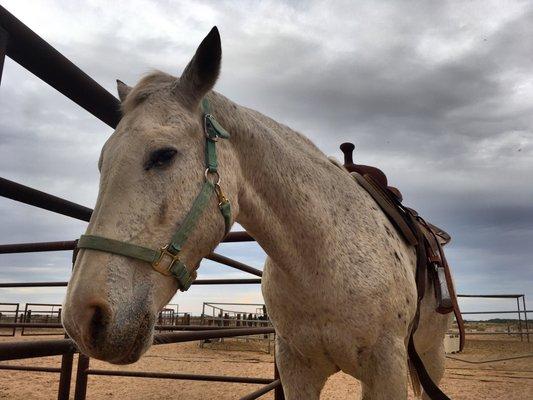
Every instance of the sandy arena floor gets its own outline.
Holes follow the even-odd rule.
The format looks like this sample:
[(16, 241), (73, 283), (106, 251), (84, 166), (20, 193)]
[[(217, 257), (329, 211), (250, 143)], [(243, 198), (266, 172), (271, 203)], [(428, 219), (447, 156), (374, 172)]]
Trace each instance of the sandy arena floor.
[[(137, 363), (119, 369), (206, 374), (265, 377), (273, 377), (273, 357), (263, 351), (242, 351), (254, 345), (237, 344), (238, 351), (229, 351), (221, 347), (201, 349), (196, 342), (155, 346)], [(499, 400), (533, 400), (533, 357), (478, 364), (474, 364), (448, 359), (446, 374), (441, 386), (454, 400), (486, 399)], [(261, 385), (187, 381), (118, 377), (90, 376), (86, 398), (91, 400), (114, 399), (150, 400), (155, 399), (236, 399), (257, 389)], [(57, 398), (58, 374), (0, 370), (0, 399), (24, 400)], [(533, 354), (533, 343), (480, 338), (468, 340), (464, 353), (451, 356), (470, 361), (480, 361)], [(358, 381), (342, 373), (338, 373), (329, 379), (321, 397), (328, 400), (359, 399), (360, 387)], [(11, 364), (47, 366), (59, 366), (60, 357), (48, 357), (39, 359), (5, 362)], [(91, 368), (114, 369), (119, 368), (102, 362), (91, 360)], [(273, 394), (267, 394), (261, 399), (273, 399)], [(24, 337), (23, 340), (35, 340), (39, 337)], [(7, 338), (0, 338), (4, 340), (14, 340)]]

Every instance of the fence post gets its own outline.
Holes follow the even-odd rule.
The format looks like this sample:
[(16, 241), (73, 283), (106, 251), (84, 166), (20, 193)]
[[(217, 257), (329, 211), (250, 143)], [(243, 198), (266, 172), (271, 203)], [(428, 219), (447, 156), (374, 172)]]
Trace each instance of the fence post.
[(90, 358), (81, 353), (79, 355), (77, 369), (76, 379), (74, 400), (85, 400), (86, 396), (88, 376), (87, 372), (89, 368)]
[[(58, 393), (58, 400), (69, 400), (72, 374), (73, 359), (74, 355), (73, 353), (62, 355), (61, 368), (59, 384)], [(72, 261), (72, 269), (73, 269), (75, 260), (77, 253), (76, 247), (73, 252)], [(69, 338), (68, 334), (65, 331), (64, 338)], [(27, 310), (29, 311), (31, 318), (31, 310)], [(26, 310), (28, 305), (26, 304)], [(53, 311), (53, 305), (52, 308)]]
[(520, 341), (523, 341), (522, 324), (521, 316), (521, 312), (519, 299), (517, 296), (516, 301), (517, 301), (518, 317), (518, 328), (520, 335)]
[[(26, 302), (24, 314), (24, 318), (23, 322), (26, 323), (31, 323), (31, 309), (28, 309), (28, 305)], [(25, 333), (25, 327), (23, 326), (21, 330), (21, 335), (22, 337)]]
[(4, 61), (6, 54), (7, 50), (8, 34), (0, 25), (0, 83), (1, 83)]
[(73, 359), (73, 353), (69, 353), (71, 354), (66, 354), (62, 355), (61, 368), (59, 384), (58, 393), (58, 400), (69, 400), (72, 371)]
[[(285, 400), (285, 398), (283, 388), (281, 384), (274, 389), (274, 400)], [(276, 358), (275, 354), (276, 352), (274, 349), (274, 379), (280, 379), (279, 372), (277, 366)]]
[[(15, 323), (17, 322), (19, 317), (19, 313), (20, 303), (17, 303), (15, 313), (14, 321)], [(16, 335), (16, 327), (13, 327), (12, 336), (15, 337)], [(1, 78), (1, 70), (0, 72), (0, 80)]]
[(528, 344), (530, 341), (530, 337), (528, 321), (526, 304), (525, 299), (525, 294), (523, 294), (522, 297), (523, 306), (524, 312), (525, 328), (526, 330), (527, 340)]

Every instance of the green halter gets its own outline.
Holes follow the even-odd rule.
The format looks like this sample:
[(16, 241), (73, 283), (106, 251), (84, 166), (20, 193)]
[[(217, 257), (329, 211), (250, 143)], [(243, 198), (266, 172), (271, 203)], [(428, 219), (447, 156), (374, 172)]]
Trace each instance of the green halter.
[[(186, 291), (196, 278), (196, 271), (190, 271), (180, 259), (179, 254), (191, 232), (196, 227), (199, 218), (203, 213), (212, 195), (216, 194), (218, 201), (218, 206), (225, 222), (225, 234), (231, 227), (231, 204), (221, 191), (216, 151), (216, 143), (219, 138), (227, 139), (231, 136), (215, 119), (210, 113), (210, 106), (205, 98), (202, 103), (204, 132), (206, 136), (206, 161), (205, 182), (183, 222), (172, 238), (169, 244), (157, 250), (129, 243), (94, 235), (81, 235), (77, 245), (78, 249), (91, 249), (120, 255), (141, 260), (150, 263), (155, 270), (166, 276), (174, 276), (178, 281), (180, 291)], [(212, 183), (209, 179), (210, 174), (216, 176), (216, 180)]]

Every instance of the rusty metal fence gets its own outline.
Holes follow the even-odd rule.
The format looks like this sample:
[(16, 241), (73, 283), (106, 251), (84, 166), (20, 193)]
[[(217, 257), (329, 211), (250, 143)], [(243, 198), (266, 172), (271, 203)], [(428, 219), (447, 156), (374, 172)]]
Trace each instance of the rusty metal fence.
[[(70, 61), (6, 10), (0, 6), (0, 83), (2, 76), (4, 57), (8, 57), (51, 86), (112, 128), (116, 126), (121, 118), (119, 101)], [(66, 336), (62, 339), (4, 342), (0, 343), (0, 361), (14, 360), (50, 356), (61, 356), (61, 367), (46, 367), (0, 364), (0, 369), (36, 372), (59, 373), (58, 400), (68, 400), (70, 395), (74, 356), (78, 351), (74, 342)], [(89, 375), (101, 375), (144, 378), (195, 380), (218, 382), (249, 383), (264, 385), (241, 399), (248, 400), (255, 399), (273, 390), (276, 400), (285, 399), (275, 363), (273, 378), (203, 375), (138, 371), (122, 371), (91, 369), (89, 358), (79, 352), (77, 364), (74, 398), (80, 400), (86, 399), (87, 383)], [(84, 221), (90, 221), (91, 209), (64, 199), (0, 177), (0, 196), (19, 202)], [(185, 342), (218, 338), (275, 333), (273, 327), (238, 327), (174, 326), (156, 325), (158, 331), (173, 330), (166, 333), (154, 334), (154, 345)], [(262, 271), (221, 255), (213, 253), (206, 258), (254, 275), (253, 279), (198, 279), (194, 285), (233, 284), (260, 284)], [(57, 251), (74, 251), (77, 241), (67, 241), (9, 244), (0, 245), (0, 254)], [(0, 288), (43, 287), (66, 287), (68, 282), (12, 282), (0, 284)], [(0, 328), (15, 328), (61, 327), (60, 323), (18, 322), (16, 316), (13, 322), (0, 322)], [(249, 242), (255, 240), (245, 232), (231, 232), (223, 241), (228, 242)]]

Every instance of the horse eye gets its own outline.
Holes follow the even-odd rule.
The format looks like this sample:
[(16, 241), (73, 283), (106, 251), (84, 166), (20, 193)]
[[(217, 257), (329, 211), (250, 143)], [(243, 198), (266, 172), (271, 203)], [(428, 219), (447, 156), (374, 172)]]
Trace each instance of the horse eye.
[(145, 170), (148, 170), (154, 167), (159, 168), (157, 167), (162, 167), (169, 164), (173, 160), (177, 153), (177, 150), (171, 147), (167, 147), (153, 151), (150, 155), (149, 159), (145, 164)]

